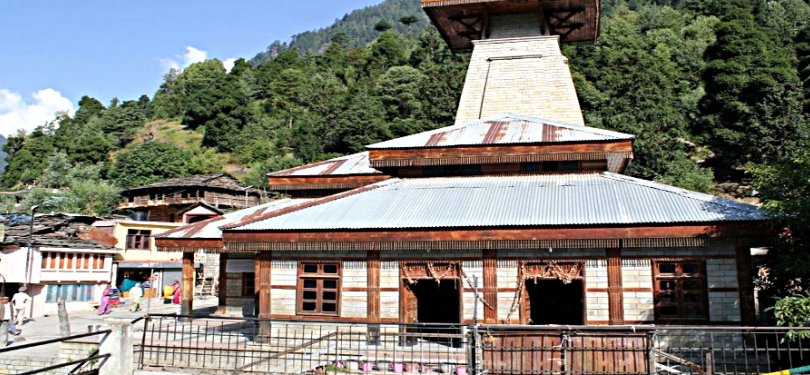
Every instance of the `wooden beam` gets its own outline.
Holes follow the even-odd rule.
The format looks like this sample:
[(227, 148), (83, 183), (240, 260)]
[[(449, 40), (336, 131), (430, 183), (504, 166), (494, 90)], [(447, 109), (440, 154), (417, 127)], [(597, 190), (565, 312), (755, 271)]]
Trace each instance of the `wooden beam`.
[[(511, 158), (530, 161), (532, 155), (543, 155), (543, 160), (581, 160), (589, 154), (598, 154), (592, 158), (605, 159), (605, 153), (617, 152), (632, 155), (632, 140), (615, 140), (613, 141), (597, 141), (577, 143), (553, 143), (525, 145), (500, 145), (462, 146), (423, 148), (379, 149), (371, 149), (369, 159), (372, 167), (388, 167), (405, 165), (394, 165), (393, 161), (410, 161), (410, 165), (442, 165), (450, 163), (457, 164), (464, 160), (470, 160), (477, 164), (489, 164), (485, 162), (490, 158), (495, 162), (503, 163)], [(555, 159), (555, 155), (560, 156)]]
[(194, 253), (183, 253), (182, 262), (182, 280), (181, 303), (181, 315), (190, 315), (193, 310), (194, 278), (195, 271), (194, 268)]
[(741, 319), (743, 324), (755, 324), (756, 316), (753, 283), (752, 262), (750, 252), (750, 247), (739, 245), (735, 247), (736, 252), (738, 283), (740, 303), (740, 309)]
[(483, 254), (483, 283), (482, 294), (483, 298), (490, 306), (483, 306), (484, 312), (484, 323), (493, 324), (497, 323), (497, 311), (498, 307), (497, 288), (497, 261), (496, 250), (485, 250)]
[(482, 247), (489, 241), (489, 249), (498, 244), (493, 242), (512, 241), (528, 241), (547, 240), (574, 241), (579, 240), (608, 241), (612, 239), (687, 239), (692, 238), (701, 239), (724, 238), (738, 236), (772, 235), (772, 231), (764, 222), (735, 222), (731, 223), (699, 224), (631, 225), (547, 227), (533, 228), (493, 228), (403, 229), (304, 231), (226, 231), (222, 234), (230, 249), (232, 244), (241, 242), (250, 243), (270, 242), (297, 243), (329, 243), (334, 242), (363, 243), (408, 241), (413, 242), (439, 242), (443, 241), (462, 242), (482, 241)]
[(621, 248), (611, 248), (606, 250), (607, 260), (607, 272), (608, 292), (609, 314), (609, 323), (612, 325), (619, 325), (624, 323), (623, 298), (621, 262)]

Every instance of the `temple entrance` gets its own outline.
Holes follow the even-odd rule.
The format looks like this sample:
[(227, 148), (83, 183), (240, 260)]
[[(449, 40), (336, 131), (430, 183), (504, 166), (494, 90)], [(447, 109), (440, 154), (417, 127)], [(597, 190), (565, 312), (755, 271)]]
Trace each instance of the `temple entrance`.
[(461, 318), (461, 301), (460, 280), (456, 278), (446, 278), (444, 279), (418, 279), (409, 281), (403, 280), (410, 295), (410, 322), (419, 323), (419, 325), (408, 328), (409, 332), (419, 333), (419, 335), (411, 337), (407, 342), (411, 344), (415, 343), (418, 337), (423, 340), (450, 346), (457, 347), (462, 343), (459, 338)]
[(530, 309), (530, 323), (537, 325), (559, 324), (564, 325), (579, 325), (584, 324), (584, 295), (583, 280), (579, 279), (565, 283), (561, 280), (555, 279), (527, 279), (525, 283), (526, 293), (528, 297)]
[(409, 286), (413, 292), (416, 300), (417, 309), (416, 320), (420, 323), (449, 323), (456, 324), (460, 323), (460, 293), (458, 279), (446, 279), (438, 280), (422, 279)]

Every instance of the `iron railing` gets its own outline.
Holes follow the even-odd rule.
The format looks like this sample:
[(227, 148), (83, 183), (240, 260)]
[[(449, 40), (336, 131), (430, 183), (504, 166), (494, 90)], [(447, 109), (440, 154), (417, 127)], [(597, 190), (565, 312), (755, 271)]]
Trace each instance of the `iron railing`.
[(810, 328), (713, 327), (695, 326), (543, 326), (479, 325), (474, 327), (434, 324), (407, 324), (368, 322), (346, 323), (315, 321), (273, 320), (250, 318), (200, 317), (166, 315), (152, 315), (143, 320), (143, 332), (134, 352), (140, 368), (197, 369), (222, 372), (299, 374), (306, 373), (383, 372), (479, 374), (555, 374), (578, 375), (614, 374), (756, 374), (794, 368), (810, 364), (810, 341), (797, 338), (795, 334), (802, 332), (810, 336)]
[(316, 321), (291, 321), (212, 317), (200, 318), (170, 315), (151, 315), (145, 320), (141, 342), (135, 353), (140, 359), (141, 368), (200, 369), (249, 373), (303, 373), (312, 371), (337, 373), (350, 371), (433, 372), (463, 372), (468, 362), (466, 327), (458, 325), (375, 323), (339, 323)]
[[(97, 374), (98, 370), (111, 355), (109, 353), (100, 355), (97, 350), (88, 354), (85, 358), (63, 362), (28, 371), (18, 373), (18, 375), (23, 375), (43, 373), (89, 374)], [(32, 348), (43, 347), (47, 345), (58, 344), (89, 337), (103, 335), (102, 340), (112, 332), (108, 329), (106, 330), (99, 330), (86, 333), (46, 340), (0, 348), (0, 354), (12, 352)], [(71, 370), (65, 369), (72, 366)]]

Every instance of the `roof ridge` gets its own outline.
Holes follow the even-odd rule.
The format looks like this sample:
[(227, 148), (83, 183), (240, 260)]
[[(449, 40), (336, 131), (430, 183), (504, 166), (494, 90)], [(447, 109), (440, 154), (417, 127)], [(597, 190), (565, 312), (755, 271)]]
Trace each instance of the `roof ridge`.
[(386, 180), (339, 193), (316, 199), (311, 200), (270, 212), (245, 222), (233, 223), (221, 226), (220, 230), (234, 229), (275, 217), (305, 209), (311, 207), (330, 202), (386, 186), (392, 184), (401, 182), (402, 180), (398, 178), (392, 178)]
[(706, 203), (729, 208), (742, 212), (749, 213), (753, 210), (758, 211), (763, 211), (757, 206), (752, 204), (741, 202), (726, 198), (715, 196), (710, 194), (693, 191), (686, 189), (657, 182), (638, 178), (612, 172), (602, 172), (604, 177), (628, 183), (639, 185), (677, 195), (694, 200)]

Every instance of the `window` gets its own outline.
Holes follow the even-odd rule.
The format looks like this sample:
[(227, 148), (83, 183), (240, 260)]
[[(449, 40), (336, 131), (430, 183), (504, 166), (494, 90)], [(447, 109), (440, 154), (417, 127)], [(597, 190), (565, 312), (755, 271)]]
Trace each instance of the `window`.
[(339, 314), (340, 269), (339, 265), (335, 263), (309, 263), (301, 262), (299, 266), (298, 295), (298, 304), (297, 309), (299, 314), (335, 315)]
[(94, 285), (90, 284), (67, 284), (63, 285), (48, 285), (46, 292), (46, 303), (56, 303), (58, 296), (63, 296), (66, 302), (85, 302), (94, 300)]
[(250, 297), (255, 295), (255, 273), (243, 273), (242, 276), (243, 277), (242, 282), (242, 296), (246, 297)]
[(98, 269), (104, 269), (105, 254), (74, 253), (58, 252), (43, 252), (41, 265), (42, 269), (51, 270), (75, 270)]
[(141, 249), (148, 250), (150, 247), (150, 242), (151, 230), (141, 230), (129, 229), (127, 234), (125, 248), (128, 249)]
[(671, 262), (667, 261), (654, 263), (655, 291), (655, 312), (657, 320), (688, 321), (700, 321), (707, 320), (708, 316), (706, 285), (704, 266), (702, 261), (687, 261)]

